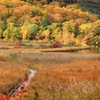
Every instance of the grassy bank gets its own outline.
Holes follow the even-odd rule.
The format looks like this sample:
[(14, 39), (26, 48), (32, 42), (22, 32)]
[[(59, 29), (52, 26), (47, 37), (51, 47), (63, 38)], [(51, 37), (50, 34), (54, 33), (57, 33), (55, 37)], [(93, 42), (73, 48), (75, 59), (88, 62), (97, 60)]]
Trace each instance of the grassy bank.
[(63, 46), (52, 47), (52, 45), (48, 43), (47, 44), (43, 43), (35, 43), (31, 42), (33, 43), (29, 42), (30, 43), (26, 42), (26, 44), (24, 41), (23, 43), (19, 45), (17, 44), (8, 43), (2, 44), (0, 46), (0, 50), (12, 50), (13, 51), (14, 50), (23, 51), (21, 50), (26, 51), (32, 50), (35, 51), (50, 52), (69, 52), (74, 51), (83, 50), (91, 48), (91, 47), (85, 44), (76, 45), (75, 47), (75, 45), (69, 46), (65, 45), (67, 46), (61, 45)]
[(75, 51), (88, 49), (91, 47), (87, 46), (77, 46), (79, 47), (75, 46), (71, 46), (73, 47), (67, 47), (55, 48), (51, 48), (43, 49), (39, 49), (40, 51), (45, 52), (72, 52), (70, 51), (74, 52)]

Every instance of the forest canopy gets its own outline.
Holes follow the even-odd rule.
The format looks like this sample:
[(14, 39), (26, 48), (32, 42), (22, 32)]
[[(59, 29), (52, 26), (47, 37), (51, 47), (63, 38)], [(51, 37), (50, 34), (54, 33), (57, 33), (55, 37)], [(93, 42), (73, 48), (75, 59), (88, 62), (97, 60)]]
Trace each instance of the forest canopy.
[(0, 39), (4, 40), (5, 41), (18, 41), (16, 40), (24, 41), (28, 40), (37, 41), (44, 41), (48, 42), (53, 41), (59, 41), (60, 43), (67, 44), (72, 44), (70, 45), (77, 44), (95, 44), (100, 41), (100, 29), (99, 31), (100, 25), (100, 9), (98, 6), (100, 5), (100, 1), (98, 0), (73, 0), (51, 1), (41, 0), (37, 1), (29, 0), (0, 0)]

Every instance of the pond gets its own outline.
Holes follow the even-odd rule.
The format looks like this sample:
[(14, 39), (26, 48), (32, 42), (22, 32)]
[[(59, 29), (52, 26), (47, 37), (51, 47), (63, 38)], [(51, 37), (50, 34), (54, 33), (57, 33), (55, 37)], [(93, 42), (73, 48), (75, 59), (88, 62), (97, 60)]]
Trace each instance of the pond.
[(96, 46), (90, 48), (89, 49), (76, 51), (78, 52), (77, 53), (83, 54), (87, 53), (92, 54), (93, 53), (100, 54), (100, 47)]

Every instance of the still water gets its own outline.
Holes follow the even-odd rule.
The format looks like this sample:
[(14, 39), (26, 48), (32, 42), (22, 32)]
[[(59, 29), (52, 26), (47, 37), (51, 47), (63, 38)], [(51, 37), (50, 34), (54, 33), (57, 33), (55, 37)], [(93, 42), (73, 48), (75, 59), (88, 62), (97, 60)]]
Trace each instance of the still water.
[(88, 53), (91, 54), (93, 53), (100, 54), (100, 47), (94, 46), (96, 47), (92, 47), (88, 49), (84, 50), (80, 50), (76, 53), (84, 54)]

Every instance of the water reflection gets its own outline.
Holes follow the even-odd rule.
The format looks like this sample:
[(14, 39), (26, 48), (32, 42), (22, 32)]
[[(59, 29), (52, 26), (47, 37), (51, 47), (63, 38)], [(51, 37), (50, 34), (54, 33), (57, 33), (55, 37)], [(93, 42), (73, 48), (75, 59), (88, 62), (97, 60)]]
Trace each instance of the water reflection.
[(96, 53), (100, 54), (100, 47), (94, 46), (96, 47), (92, 47), (86, 50), (80, 50), (76, 53), (84, 54), (87, 53), (91, 54), (92, 53)]

